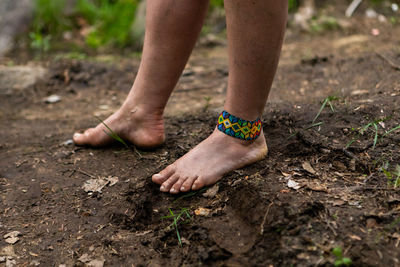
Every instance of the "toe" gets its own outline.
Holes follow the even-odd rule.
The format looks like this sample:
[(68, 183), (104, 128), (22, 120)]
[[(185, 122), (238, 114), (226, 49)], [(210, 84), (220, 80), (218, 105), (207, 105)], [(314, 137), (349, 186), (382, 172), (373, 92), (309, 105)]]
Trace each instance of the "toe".
[(170, 188), (170, 193), (175, 194), (179, 193), (182, 185), (187, 179), (186, 177), (180, 177), (173, 185), (171, 189)]
[(94, 128), (89, 128), (91, 129), (87, 129), (85, 132), (81, 133), (75, 133), (73, 136), (73, 140), (76, 145), (85, 145), (89, 143), (89, 135), (91, 131)]
[(192, 190), (196, 190), (200, 189), (205, 186), (205, 184), (203, 180), (203, 178), (202, 180), (200, 176), (199, 178), (198, 178), (194, 181), (192, 186)]
[(162, 184), (160, 188), (160, 191), (164, 192), (168, 192), (179, 178), (179, 176), (177, 175), (173, 175), (169, 178), (163, 183)]
[(175, 170), (175, 168), (173, 164), (167, 167), (160, 172), (152, 176), (152, 180), (154, 183), (161, 184), (165, 182), (170, 176), (174, 174)]
[(180, 189), (181, 192), (185, 192), (189, 191), (192, 187), (193, 183), (197, 178), (196, 176), (192, 177), (191, 177), (185, 180)]

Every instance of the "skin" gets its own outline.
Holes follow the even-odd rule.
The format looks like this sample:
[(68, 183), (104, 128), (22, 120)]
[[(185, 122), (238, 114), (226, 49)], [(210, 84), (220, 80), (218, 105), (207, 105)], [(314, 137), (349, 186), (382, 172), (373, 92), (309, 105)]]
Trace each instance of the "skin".
[[(208, 5), (208, 1), (172, 0), (148, 0), (145, 41), (142, 60), (136, 80), (126, 100), (120, 109), (104, 122), (123, 138), (140, 147), (154, 147), (164, 142), (164, 131), (162, 114), (167, 101), (187, 61), (201, 28)], [(262, 115), (263, 111), (276, 70), (283, 40), (287, 14), (287, 1), (265, 0), (225, 0), (227, 24), (229, 67), (228, 89), (224, 109), (234, 115), (247, 120), (254, 120)], [(210, 136), (185, 155), (152, 177), (153, 182), (160, 184), (160, 190), (174, 194), (198, 189), (216, 183), (226, 173), (265, 158), (268, 151), (264, 134), (254, 141), (245, 141), (228, 136), (216, 129)], [(95, 128), (87, 130), (84, 134), (74, 134), (74, 140), (77, 145), (102, 146), (112, 141), (103, 131), (104, 126), (99, 125)]]

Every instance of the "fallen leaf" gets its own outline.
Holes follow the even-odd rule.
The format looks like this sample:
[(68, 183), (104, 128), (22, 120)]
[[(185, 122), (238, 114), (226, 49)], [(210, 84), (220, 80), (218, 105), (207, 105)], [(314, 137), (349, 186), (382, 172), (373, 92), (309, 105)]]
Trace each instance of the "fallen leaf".
[(362, 238), (356, 235), (349, 235), (349, 236), (351, 239), (361, 241), (362, 239)]
[(3, 250), (0, 251), (0, 255), (5, 256), (9, 256), (13, 257), (17, 255), (15, 254), (14, 250), (14, 247), (10, 245), (11, 246), (7, 246), (1, 249)]
[(88, 267), (103, 267), (105, 262), (105, 260), (103, 259), (95, 259), (93, 260), (92, 260), (89, 262), (87, 264)]
[(211, 212), (211, 210), (210, 209), (199, 207), (201, 208), (199, 208), (194, 211), (195, 213), (195, 215), (200, 216), (209, 216)]
[(346, 201), (339, 199), (335, 199), (337, 200), (334, 200), (331, 202), (333, 206), (340, 206), (345, 204), (346, 202)]
[(301, 188), (300, 184), (295, 181), (291, 179), (289, 179), (287, 185), (288, 187), (293, 189), (297, 190)]
[(215, 184), (214, 186), (208, 189), (207, 190), (204, 194), (203, 192), (203, 196), (209, 198), (214, 198), (217, 193), (218, 193), (219, 189), (219, 188), (218, 184)]
[(307, 182), (306, 184), (307, 188), (309, 188), (311, 190), (321, 192), (328, 192), (327, 187), (324, 185), (319, 184), (318, 182), (312, 181), (311, 182)]
[(7, 258), (5, 266), (8, 267), (12, 267), (16, 265), (17, 264), (16, 260)]
[(86, 181), (82, 187), (85, 192), (96, 192), (101, 193), (101, 190), (110, 182), (104, 179), (91, 179)]
[(373, 228), (378, 227), (378, 224), (375, 219), (371, 218), (368, 218), (366, 222), (366, 227), (369, 228)]
[(359, 95), (368, 94), (369, 92), (369, 90), (355, 90), (351, 92), (351, 95), (356, 96), (354, 95)]
[(116, 184), (119, 180), (118, 177), (115, 176), (111, 177), (113, 176), (109, 176), (106, 178), (104, 179), (109, 182), (108, 186), (112, 186)]
[(78, 257), (78, 261), (81, 261), (82, 263), (86, 263), (90, 261), (91, 261), (91, 260), (88, 254), (86, 253), (84, 253), (79, 259)]
[(12, 232), (11, 232), (3, 236), (5, 238), (5, 242), (9, 243), (10, 244), (14, 244), (19, 240), (18, 236), (22, 234), (18, 231), (14, 231)]
[(304, 170), (305, 170), (310, 173), (314, 175), (316, 174), (316, 172), (313, 168), (309, 162), (303, 162), (302, 166)]

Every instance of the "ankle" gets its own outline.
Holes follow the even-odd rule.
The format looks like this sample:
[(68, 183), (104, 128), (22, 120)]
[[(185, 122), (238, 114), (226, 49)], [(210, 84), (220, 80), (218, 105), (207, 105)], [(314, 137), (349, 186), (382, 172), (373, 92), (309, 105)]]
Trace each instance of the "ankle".
[(153, 120), (162, 121), (163, 119), (164, 108), (155, 108), (147, 105), (139, 104), (135, 104), (126, 102), (122, 105), (120, 109), (124, 114), (128, 114), (129, 117), (140, 119), (149, 120)]

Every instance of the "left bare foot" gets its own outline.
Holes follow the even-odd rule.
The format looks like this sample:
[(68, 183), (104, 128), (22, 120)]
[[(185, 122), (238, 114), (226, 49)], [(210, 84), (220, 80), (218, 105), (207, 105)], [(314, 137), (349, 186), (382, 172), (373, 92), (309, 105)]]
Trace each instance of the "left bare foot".
[(159, 173), (152, 175), (153, 182), (161, 185), (160, 190), (163, 192), (169, 192), (175, 194), (191, 190), (197, 190), (205, 186), (212, 185), (222, 178), (223, 175), (229, 172), (260, 160), (266, 157), (268, 151), (263, 131), (255, 141), (245, 141), (227, 135), (216, 129), (212, 134), (193, 149), (172, 164), (167, 167)]

